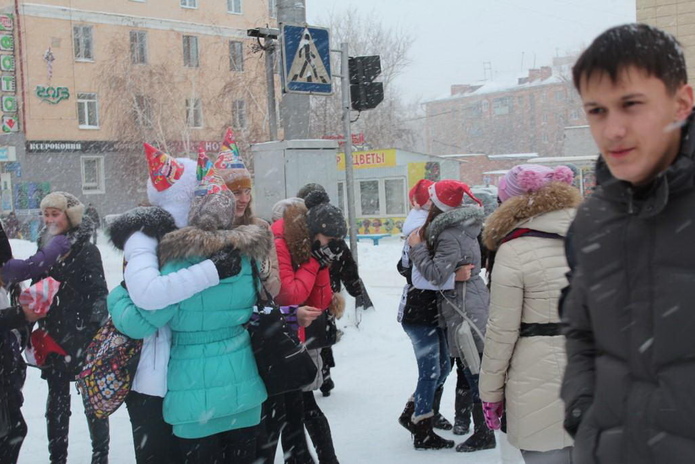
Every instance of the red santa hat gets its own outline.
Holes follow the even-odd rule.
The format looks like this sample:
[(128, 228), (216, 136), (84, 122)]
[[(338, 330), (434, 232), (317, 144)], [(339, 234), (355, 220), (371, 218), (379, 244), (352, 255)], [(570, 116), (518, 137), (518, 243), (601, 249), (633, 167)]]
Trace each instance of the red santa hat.
[(410, 189), (409, 194), (409, 199), (412, 206), (416, 204), (421, 207), (425, 205), (429, 199), (429, 194), (428, 189), (434, 182), (430, 180), (426, 179), (421, 179)]
[(482, 202), (473, 195), (468, 185), (459, 181), (447, 179), (434, 183), (428, 187), (429, 197), (435, 205), (442, 211), (449, 211), (461, 205), (463, 201), (463, 195), (466, 194), (482, 207)]

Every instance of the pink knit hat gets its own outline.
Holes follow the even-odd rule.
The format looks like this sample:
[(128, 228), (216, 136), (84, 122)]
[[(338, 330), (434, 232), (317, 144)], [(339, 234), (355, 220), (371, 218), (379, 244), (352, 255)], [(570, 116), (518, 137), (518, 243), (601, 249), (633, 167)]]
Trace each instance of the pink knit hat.
[(518, 165), (509, 170), (506, 174), (500, 181), (498, 187), (498, 195), (501, 201), (503, 202), (512, 197), (537, 191), (546, 185), (550, 182), (563, 182), (567, 184), (572, 184), (574, 177), (572, 170), (565, 166), (558, 166), (553, 169), (547, 166), (528, 164)]

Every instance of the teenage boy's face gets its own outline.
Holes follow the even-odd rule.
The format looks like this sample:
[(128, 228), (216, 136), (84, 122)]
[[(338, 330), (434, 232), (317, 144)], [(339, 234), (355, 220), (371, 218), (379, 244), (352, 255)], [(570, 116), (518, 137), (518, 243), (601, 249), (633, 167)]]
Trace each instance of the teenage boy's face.
[(635, 67), (628, 67), (620, 73), (615, 84), (606, 73), (593, 73), (590, 79), (582, 79), (580, 90), (581, 97), (593, 137), (613, 176), (636, 185), (641, 185), (649, 182), (672, 163), (678, 153), (681, 138), (680, 123), (687, 118), (693, 107), (693, 89), (688, 85), (684, 85), (674, 93), (669, 92), (662, 81)]

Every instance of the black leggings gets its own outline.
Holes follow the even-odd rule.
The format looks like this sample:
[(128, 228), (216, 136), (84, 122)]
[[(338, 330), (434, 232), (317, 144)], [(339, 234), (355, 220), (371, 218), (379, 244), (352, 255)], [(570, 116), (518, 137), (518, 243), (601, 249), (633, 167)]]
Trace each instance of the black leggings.
[(299, 464), (313, 464), (314, 462), (309, 452), (308, 445), (304, 431), (304, 413), (302, 391), (294, 391), (269, 397), (263, 405), (257, 455), (259, 464), (273, 464), (275, 458), (277, 443), (281, 439), (286, 461)]
[[(70, 385), (74, 377), (66, 372), (50, 369), (44, 369), (41, 376), (48, 381), (48, 394), (46, 414), (48, 445), (51, 463), (65, 463), (67, 459), (68, 449), (69, 423), (71, 414), (70, 391)], [(88, 427), (92, 446), (92, 463), (107, 462), (109, 449), (109, 419), (95, 419), (87, 416)]]
[(8, 409), (9, 418), (11, 427), (8, 434), (0, 439), (0, 464), (14, 464), (18, 462), (18, 458), (22, 444), (27, 433), (27, 426), (20, 409), (19, 405), (10, 403)]
[(173, 435), (172, 426), (163, 420), (163, 398), (140, 393), (131, 390), (125, 401), (128, 411), (132, 428), (135, 454), (137, 464), (152, 464), (165, 463), (178, 464), (184, 462), (177, 438)]
[(197, 439), (185, 439), (179, 438), (179, 445), (185, 464), (220, 464), (224, 463), (243, 464), (252, 464), (256, 462), (256, 447), (257, 427), (249, 427), (220, 433), (210, 436)]

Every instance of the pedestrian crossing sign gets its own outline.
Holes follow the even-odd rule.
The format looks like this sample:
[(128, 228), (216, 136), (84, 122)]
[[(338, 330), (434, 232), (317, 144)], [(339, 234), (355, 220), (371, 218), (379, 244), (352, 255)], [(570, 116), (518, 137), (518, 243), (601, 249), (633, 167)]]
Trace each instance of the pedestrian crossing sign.
[(329, 30), (324, 28), (283, 24), (281, 27), (284, 91), (294, 93), (307, 93), (328, 95), (332, 94), (332, 81), (330, 57), (330, 49)]

